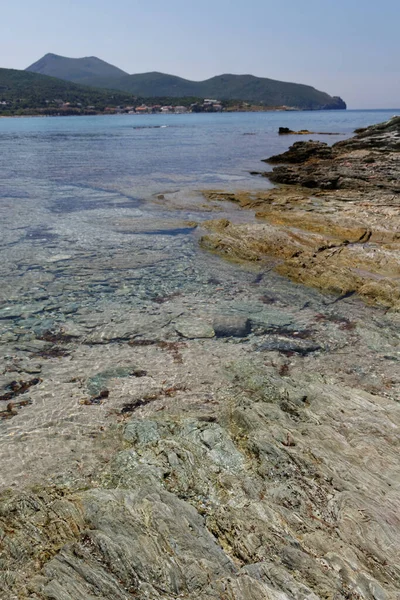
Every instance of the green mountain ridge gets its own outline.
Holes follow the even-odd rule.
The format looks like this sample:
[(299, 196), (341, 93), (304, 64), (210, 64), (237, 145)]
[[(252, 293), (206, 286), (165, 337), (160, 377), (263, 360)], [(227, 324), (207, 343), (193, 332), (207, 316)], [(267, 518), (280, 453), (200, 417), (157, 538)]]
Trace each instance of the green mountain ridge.
[(74, 58), (69, 58), (49, 53), (28, 67), (26, 71), (42, 74), (77, 83), (86, 84), (96, 77), (111, 78), (109, 79), (121, 77), (128, 74), (126, 72), (96, 57)]
[(194, 97), (166, 97), (148, 98), (136, 96), (128, 92), (106, 89), (99, 89), (86, 86), (44, 75), (26, 71), (0, 68), (0, 115), (4, 116), (38, 114), (52, 115), (57, 114), (88, 114), (113, 112), (113, 109), (125, 111), (143, 104), (174, 105), (183, 105), (188, 107), (193, 103), (201, 103), (202, 99)]
[(5, 103), (1, 105), (2, 112), (14, 114), (18, 112), (33, 109), (48, 109), (59, 106), (60, 102), (74, 104), (81, 103), (86, 106), (90, 105), (96, 110), (109, 106), (117, 106), (132, 103), (134, 99), (132, 95), (125, 92), (97, 89), (39, 74), (32, 72), (0, 68), (0, 102)]
[(215, 98), (219, 100), (234, 100), (269, 106), (285, 106), (303, 109), (345, 109), (346, 105), (340, 97), (332, 96), (307, 85), (280, 81), (248, 75), (222, 74), (203, 81), (192, 81), (177, 76), (156, 72), (152, 72), (129, 75), (117, 68), (94, 57), (71, 59), (52, 54), (48, 54), (29, 67), (29, 71), (55, 76), (98, 88), (115, 89), (143, 97), (184, 97)]

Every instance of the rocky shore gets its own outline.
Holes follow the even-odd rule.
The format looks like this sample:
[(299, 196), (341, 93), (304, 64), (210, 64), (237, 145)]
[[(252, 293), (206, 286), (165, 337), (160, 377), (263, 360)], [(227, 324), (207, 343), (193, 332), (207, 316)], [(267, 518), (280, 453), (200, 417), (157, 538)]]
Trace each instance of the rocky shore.
[(299, 282), (340, 294), (356, 293), (366, 300), (396, 310), (400, 308), (400, 117), (396, 117), (388, 122), (358, 131), (355, 137), (330, 146), (321, 142), (297, 142), (285, 153), (265, 160), (272, 165), (285, 163), (261, 174), (280, 186), (264, 193), (246, 193), (228, 194), (216, 191), (205, 193), (209, 199), (231, 200), (243, 207), (254, 210), (259, 222), (246, 225), (236, 225), (226, 220), (214, 220), (205, 225), (209, 232), (201, 240), (203, 246), (233, 258), (274, 264), (277, 271)]
[[(273, 172), (281, 178), (300, 178), (305, 166), (320, 188), (288, 183), (263, 193), (208, 193), (208, 208), (198, 207), (203, 216), (232, 200), (250, 211), (236, 210), (237, 222), (222, 219), (205, 222), (201, 245), (234, 260), (230, 262), (198, 249), (197, 240), (164, 234), (183, 229), (181, 221), (166, 218), (167, 208), (178, 213), (173, 196), (162, 195), (164, 221), (147, 223), (162, 233), (149, 237), (138, 219), (120, 219), (91, 211), (90, 222), (98, 219), (111, 246), (102, 246), (100, 236), (90, 253), (55, 240), (49, 248), (38, 231), (40, 252), (35, 245), (36, 270), (32, 275), (31, 246), (18, 247), (19, 229), (8, 228), (17, 277), (9, 279), (8, 261), (0, 260), (4, 276), (0, 310), (0, 600), (399, 600), (400, 596), (400, 402), (400, 346), (398, 301), (398, 205), (397, 178), (398, 120), (333, 146), (295, 145), (293, 161)], [(134, 253), (119, 240), (136, 227)], [(339, 174), (335, 189), (322, 188), (330, 173)], [(299, 153), (307, 154), (306, 162), (297, 162)], [(363, 173), (362, 191), (355, 185)], [(1, 216), (10, 219), (8, 206)], [(356, 147), (374, 143), (373, 149)]]

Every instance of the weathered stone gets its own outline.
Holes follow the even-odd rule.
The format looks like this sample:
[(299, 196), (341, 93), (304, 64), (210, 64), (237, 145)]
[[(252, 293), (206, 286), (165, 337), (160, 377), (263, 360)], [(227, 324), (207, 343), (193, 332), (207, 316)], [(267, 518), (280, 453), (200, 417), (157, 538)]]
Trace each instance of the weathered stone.
[(125, 429), (124, 435), (124, 439), (137, 443), (144, 444), (152, 443), (157, 441), (160, 439), (160, 435), (158, 431), (157, 423), (156, 422), (143, 419), (138, 420), (134, 420), (129, 423)]
[[(325, 143), (318, 141), (310, 141), (304, 142), (295, 142), (288, 151), (282, 154), (270, 157), (269, 159), (265, 159), (264, 161), (272, 164), (281, 163), (302, 163), (311, 158), (327, 159), (332, 157), (332, 148)], [(304, 133), (302, 132), (296, 132), (288, 131), (287, 133)]]
[(109, 379), (117, 379), (131, 377), (141, 377), (146, 375), (145, 371), (139, 368), (131, 366), (133, 367), (115, 367), (98, 373), (87, 380), (87, 388), (90, 395), (95, 396), (99, 395), (107, 386)]
[(9, 491), (1, 501), (0, 522), (4, 551), (0, 556), (0, 593), (6, 598), (34, 598), (76, 600), (93, 597), (105, 600), (173, 600), (179, 597), (219, 600), (228, 592), (234, 600), (315, 600), (319, 598), (395, 600), (399, 581), (396, 508), (398, 504), (398, 491), (392, 485), (398, 475), (393, 428), (399, 417), (398, 405), (360, 391), (318, 384), (309, 388), (311, 403), (296, 404), (289, 399), (290, 390), (278, 391), (279, 379), (274, 380), (252, 362), (231, 366), (233, 387), (221, 397), (225, 406), (217, 409), (223, 425), (159, 412), (142, 420), (135, 418), (125, 427), (125, 443), (132, 446), (114, 455), (100, 485), (88, 490), (42, 490), (18, 496)]
[(307, 342), (303, 340), (295, 341), (290, 341), (282, 339), (271, 339), (266, 341), (258, 347), (258, 350), (263, 351), (276, 351), (284, 354), (289, 355), (293, 353), (297, 353), (305, 356), (306, 355), (321, 350), (321, 346), (315, 343), (311, 342)]
[(246, 337), (251, 331), (251, 324), (249, 319), (241, 316), (227, 315), (222, 315), (220, 316), (215, 316), (213, 322), (213, 328), (217, 337)]
[(183, 319), (175, 322), (175, 328), (178, 334), (185, 338), (189, 339), (204, 338), (212, 338), (215, 336), (215, 332), (213, 328), (207, 323), (199, 319)]

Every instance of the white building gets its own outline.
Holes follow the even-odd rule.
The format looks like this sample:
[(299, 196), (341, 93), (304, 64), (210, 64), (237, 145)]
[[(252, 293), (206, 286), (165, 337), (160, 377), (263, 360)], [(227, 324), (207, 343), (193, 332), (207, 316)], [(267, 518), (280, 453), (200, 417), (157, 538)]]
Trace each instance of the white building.
[(174, 112), (177, 114), (182, 114), (187, 112), (187, 108), (184, 106), (175, 106), (174, 108)]

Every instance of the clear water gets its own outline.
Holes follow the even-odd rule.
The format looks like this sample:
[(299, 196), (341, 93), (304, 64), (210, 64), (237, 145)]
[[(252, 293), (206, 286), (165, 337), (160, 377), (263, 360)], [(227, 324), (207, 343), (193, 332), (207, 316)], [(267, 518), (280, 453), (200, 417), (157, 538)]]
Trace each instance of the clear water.
[[(10, 379), (34, 377), (15, 365), (41, 363), (41, 385), (25, 394), (33, 401), (12, 418), (0, 421), (0, 449), (2, 456), (0, 487), (23, 480), (32, 468), (48, 475), (56, 469), (65, 470), (64, 446), (76, 452), (89, 440), (81, 433), (94, 423), (106, 423), (109, 404), (97, 411), (78, 403), (87, 390), (85, 380), (105, 368), (130, 364), (132, 351), (117, 340), (130, 332), (132, 336), (175, 339), (174, 318), (199, 318), (211, 320), (215, 313), (256, 316), (267, 310), (260, 296), (266, 293), (275, 295), (278, 322), (288, 315), (300, 325), (326, 308), (326, 296), (291, 283), (269, 271), (254, 285), (256, 270), (228, 263), (199, 249), (197, 232), (192, 223), (222, 215), (235, 220), (250, 220), (252, 216), (230, 204), (206, 205), (199, 189), (266, 189), (268, 180), (251, 176), (248, 172), (267, 169), (259, 160), (282, 151), (299, 138), (277, 135), (279, 126), (339, 134), (335, 136), (309, 136), (332, 143), (351, 134), (355, 128), (389, 119), (397, 111), (329, 111), (325, 112), (232, 113), (222, 114), (0, 119), (0, 355), (1, 395)], [(39, 359), (37, 343), (46, 331), (53, 331), (62, 326), (76, 337), (76, 348), (67, 356)], [(366, 308), (352, 301), (343, 314), (366, 321)], [(153, 356), (160, 378), (165, 378), (164, 366)], [(32, 452), (41, 457), (42, 467), (32, 463)], [(201, 360), (193, 354), (194, 368), (201, 369)], [(233, 346), (222, 355), (239, 351)], [(5, 402), (0, 402), (0, 411), (5, 409)], [(72, 384), (79, 373), (79, 384)]]
[(89, 117), (0, 119), (0, 138), (1, 198), (11, 193), (18, 195), (22, 185), (24, 194), (31, 194), (32, 188), (44, 185), (57, 198), (60, 184), (76, 186), (75, 199), (83, 200), (86, 189), (104, 188), (138, 197), (166, 189), (226, 186), (245, 187), (257, 185), (247, 172), (262, 168), (260, 160), (287, 148), (296, 138), (279, 137), (277, 133), (279, 126), (289, 127), (294, 130), (307, 129), (318, 132), (336, 132), (343, 135), (337, 137), (330, 136), (325, 139), (331, 143), (353, 132), (355, 128), (382, 121), (392, 117), (395, 111), (337, 111), (209, 114)]

